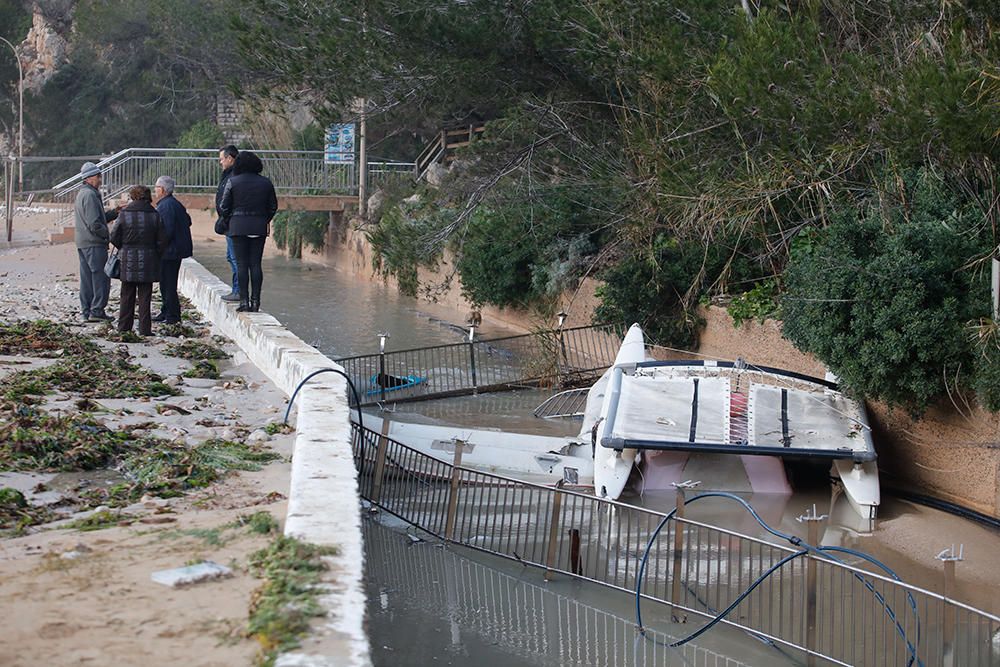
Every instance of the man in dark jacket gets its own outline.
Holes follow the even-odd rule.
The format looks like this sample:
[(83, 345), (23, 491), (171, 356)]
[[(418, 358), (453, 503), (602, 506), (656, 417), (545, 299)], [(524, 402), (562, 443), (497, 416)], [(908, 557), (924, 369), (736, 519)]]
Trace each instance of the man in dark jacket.
[(193, 248), (191, 232), (191, 219), (183, 204), (174, 197), (175, 180), (169, 176), (160, 176), (155, 183), (156, 208), (162, 221), (168, 242), (160, 259), (160, 289), (162, 300), (161, 312), (152, 320), (169, 324), (179, 323), (181, 319), (181, 308), (177, 288), (178, 276), (182, 259), (193, 256)]
[(112, 319), (105, 312), (109, 297), (110, 280), (103, 270), (108, 258), (109, 231), (107, 224), (118, 216), (118, 209), (104, 210), (99, 189), (102, 182), (102, 174), (100, 168), (92, 162), (84, 162), (80, 174), (83, 182), (74, 202), (75, 236), (79, 262), (81, 315), (85, 321), (98, 322)]
[[(232, 175), (234, 166), (239, 153), (238, 149), (233, 145), (228, 145), (219, 150), (219, 163), (223, 170), (217, 190), (215, 202), (217, 214), (220, 218), (224, 217), (220, 207), (225, 187)], [(231, 267), (232, 273), (232, 293), (221, 298), (225, 301), (239, 301), (239, 290), (238, 267), (232, 240), (227, 234), (227, 253), (226, 258)]]

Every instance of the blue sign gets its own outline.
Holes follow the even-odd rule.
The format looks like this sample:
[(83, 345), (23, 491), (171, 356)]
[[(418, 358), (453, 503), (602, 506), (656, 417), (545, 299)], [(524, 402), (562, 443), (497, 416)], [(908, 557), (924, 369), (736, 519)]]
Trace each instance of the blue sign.
[(325, 163), (353, 163), (355, 159), (355, 125), (351, 123), (331, 124), (326, 130), (325, 145)]

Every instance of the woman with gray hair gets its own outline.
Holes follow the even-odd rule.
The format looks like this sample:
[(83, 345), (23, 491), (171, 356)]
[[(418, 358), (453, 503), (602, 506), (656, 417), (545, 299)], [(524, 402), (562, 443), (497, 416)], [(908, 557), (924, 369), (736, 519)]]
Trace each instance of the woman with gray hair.
[(191, 232), (191, 219), (183, 204), (174, 197), (175, 181), (172, 177), (164, 175), (158, 178), (155, 185), (156, 209), (162, 219), (167, 239), (167, 243), (160, 262), (160, 290), (162, 301), (160, 313), (152, 320), (166, 324), (180, 323), (181, 319), (181, 309), (177, 287), (179, 271), (182, 259), (193, 256), (193, 248)]

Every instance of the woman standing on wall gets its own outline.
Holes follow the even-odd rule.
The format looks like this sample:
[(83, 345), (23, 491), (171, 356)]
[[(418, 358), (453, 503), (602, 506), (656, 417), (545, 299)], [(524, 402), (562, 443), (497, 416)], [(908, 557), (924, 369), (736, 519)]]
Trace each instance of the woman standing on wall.
[(275, 190), (270, 180), (262, 175), (263, 165), (258, 156), (249, 151), (243, 151), (237, 157), (232, 176), (225, 186), (220, 209), (228, 227), (226, 233), (232, 240), (237, 262), (240, 304), (236, 311), (258, 312), (260, 305), (263, 275), (261, 265), (264, 245), (269, 232), (269, 225), (278, 208)]
[(167, 244), (166, 231), (159, 215), (152, 204), (152, 196), (149, 188), (138, 184), (129, 189), (130, 203), (120, 211), (117, 223), (110, 233), (110, 241), (119, 251), (120, 260), (121, 298), (117, 327), (118, 332), (130, 332), (134, 324), (137, 296), (138, 304), (139, 335), (152, 336), (151, 311), (152, 284), (160, 279), (160, 258)]

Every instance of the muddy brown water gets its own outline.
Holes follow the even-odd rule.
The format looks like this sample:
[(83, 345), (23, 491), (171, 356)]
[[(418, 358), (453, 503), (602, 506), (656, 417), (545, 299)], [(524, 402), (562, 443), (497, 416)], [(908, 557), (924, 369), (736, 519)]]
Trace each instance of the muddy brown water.
[[(499, 665), (579, 665), (786, 664), (787, 656), (769, 649), (760, 654), (759, 642), (731, 629), (712, 638), (701, 659), (681, 652), (636, 648), (628, 596), (585, 582), (542, 583), (539, 572), (464, 550), (411, 542), (400, 523), (369, 521), (366, 525), (369, 630), (375, 665), (467, 664), (472, 657), (480, 667)], [(943, 587), (943, 566), (934, 556), (952, 544), (963, 544), (966, 561), (958, 564), (958, 600), (998, 614), (1000, 601), (995, 594), (1000, 578), (991, 566), (1000, 547), (998, 531), (957, 517), (890, 497), (884, 497), (875, 532), (864, 531), (842, 499), (832, 505), (829, 487), (822, 484), (783, 496), (744, 495), (776, 529), (805, 537), (805, 526), (796, 520), (812, 507), (829, 516), (820, 532), (822, 544), (863, 550), (889, 565), (906, 581), (938, 593)], [(463, 313), (450, 312), (401, 295), (378, 283), (357, 282), (333, 268), (278, 256), (265, 257), (262, 307), (303, 339), (333, 358), (378, 352), (378, 332), (390, 332), (387, 351), (459, 342), (464, 339)], [(568, 436), (579, 431), (579, 422), (539, 420), (530, 411), (550, 394), (539, 389), (396, 405), (394, 418)], [(714, 499), (692, 505), (689, 517), (758, 537), (766, 536), (747, 513), (730, 502)], [(196, 259), (226, 282), (230, 271), (216, 243), (196, 248)], [(623, 496), (622, 501), (664, 511), (675, 506), (672, 491)], [(497, 337), (518, 332), (487, 326), (481, 331), (482, 337)], [(594, 633), (617, 638), (597, 646), (588, 643)], [(510, 601), (497, 598), (496, 581), (502, 581)], [(661, 626), (659, 632), (678, 634), (677, 629)], [(538, 595), (538, 607), (524, 607)], [(487, 587), (475, 594), (473, 584)]]

